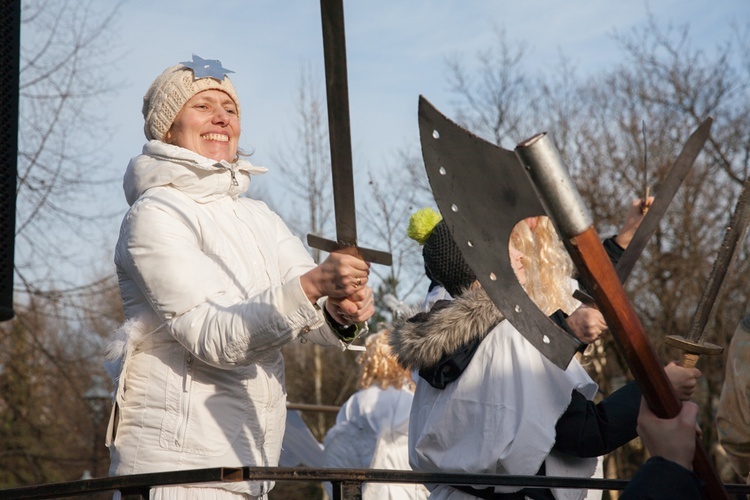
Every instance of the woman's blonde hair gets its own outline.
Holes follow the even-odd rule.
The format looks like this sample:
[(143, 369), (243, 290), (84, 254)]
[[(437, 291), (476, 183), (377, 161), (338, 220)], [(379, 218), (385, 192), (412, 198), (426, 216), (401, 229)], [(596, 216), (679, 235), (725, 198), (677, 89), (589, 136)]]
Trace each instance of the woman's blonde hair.
[(370, 334), (365, 341), (365, 350), (357, 356), (357, 361), (360, 365), (360, 376), (358, 382), (358, 388), (363, 389), (370, 387), (374, 384), (383, 389), (390, 387), (398, 389), (405, 387), (413, 391), (415, 387), (409, 370), (400, 366), (389, 345), (390, 330), (384, 329), (376, 333)]
[(511, 241), (516, 248), (524, 254), (523, 263), (526, 273), (527, 282), (524, 287), (531, 298), (546, 315), (560, 309), (569, 315), (575, 307), (575, 302), (572, 297), (571, 280), (574, 268), (571, 260), (550, 220), (545, 216), (538, 216), (536, 220), (536, 226), (532, 230), (526, 221), (521, 221), (514, 229), (511, 236)]

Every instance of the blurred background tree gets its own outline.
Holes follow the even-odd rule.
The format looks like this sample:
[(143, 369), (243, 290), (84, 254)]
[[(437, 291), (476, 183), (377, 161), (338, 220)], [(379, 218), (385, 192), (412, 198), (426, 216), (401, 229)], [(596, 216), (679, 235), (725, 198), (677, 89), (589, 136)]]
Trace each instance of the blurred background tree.
[(86, 474), (102, 476), (108, 472), (108, 454), (103, 442), (109, 404), (90, 390), (104, 380), (102, 347), (104, 337), (122, 318), (115, 280), (109, 265), (89, 259), (91, 254), (80, 249), (100, 245), (97, 222), (109, 216), (100, 189), (115, 182), (102, 175), (101, 163), (106, 160), (105, 145), (108, 131), (99, 125), (103, 99), (114, 91), (103, 75), (114, 54), (108, 42), (118, 4), (98, 5), (91, 1), (71, 0), (65, 2), (27, 1), (22, 4), (18, 175), (14, 301), (15, 319), (0, 324), (0, 482), (1, 487), (75, 480)]

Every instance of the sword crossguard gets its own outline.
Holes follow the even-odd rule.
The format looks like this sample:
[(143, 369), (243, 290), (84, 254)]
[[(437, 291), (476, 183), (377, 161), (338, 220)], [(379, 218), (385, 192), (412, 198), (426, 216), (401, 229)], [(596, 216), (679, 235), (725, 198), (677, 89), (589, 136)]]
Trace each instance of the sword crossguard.
[(598, 308), (595, 299), (585, 292), (577, 288), (573, 293), (573, 298), (577, 300), (586, 306), (594, 308)]
[(392, 255), (388, 252), (360, 247), (355, 244), (351, 244), (343, 242), (330, 240), (313, 234), (308, 234), (307, 239), (308, 246), (330, 253), (345, 248), (355, 248), (360, 258), (364, 261), (388, 266), (392, 266)]
[(709, 342), (696, 342), (679, 335), (670, 335), (665, 338), (666, 343), (683, 351), (682, 357), (679, 363), (680, 366), (687, 368), (692, 368), (696, 365), (700, 355), (717, 355), (722, 353), (724, 349), (720, 346)]

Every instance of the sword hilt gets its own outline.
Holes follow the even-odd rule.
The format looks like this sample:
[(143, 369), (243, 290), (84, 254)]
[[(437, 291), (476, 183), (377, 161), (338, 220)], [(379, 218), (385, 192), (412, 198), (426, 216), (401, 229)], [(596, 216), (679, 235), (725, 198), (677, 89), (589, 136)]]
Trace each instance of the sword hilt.
[(701, 354), (712, 355), (717, 355), (723, 353), (723, 347), (707, 342), (695, 342), (678, 335), (669, 335), (665, 340), (667, 344), (678, 348), (683, 351), (682, 358), (678, 364), (682, 367), (689, 368), (694, 368)]
[(307, 242), (310, 247), (330, 253), (345, 248), (355, 248), (360, 258), (364, 261), (388, 266), (392, 266), (392, 256), (390, 253), (378, 250), (365, 248), (353, 245), (331, 240), (312, 234), (308, 234), (307, 238)]

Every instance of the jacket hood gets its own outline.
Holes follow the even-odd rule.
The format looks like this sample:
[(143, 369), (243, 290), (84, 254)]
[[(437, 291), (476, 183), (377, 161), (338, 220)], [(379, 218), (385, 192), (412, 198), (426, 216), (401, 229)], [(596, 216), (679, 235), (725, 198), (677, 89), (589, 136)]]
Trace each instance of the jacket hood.
[(412, 370), (428, 368), (436, 365), (444, 355), (450, 355), (458, 351), (467, 344), (475, 340), (484, 338), (493, 328), (505, 318), (500, 312), (483, 289), (479, 288), (466, 292), (452, 301), (441, 301), (428, 313), (421, 313), (395, 326), (391, 334), (390, 345), (400, 364)]
[(218, 162), (181, 147), (154, 140), (145, 143), (142, 154), (130, 160), (123, 181), (123, 187), (128, 204), (133, 205), (138, 198), (149, 189), (162, 186), (171, 186), (181, 191), (196, 201), (202, 203), (210, 202), (225, 196), (236, 198), (248, 189), (251, 175), (257, 175), (267, 172), (266, 168), (252, 165), (249, 161), (242, 159), (232, 163), (223, 160)]

